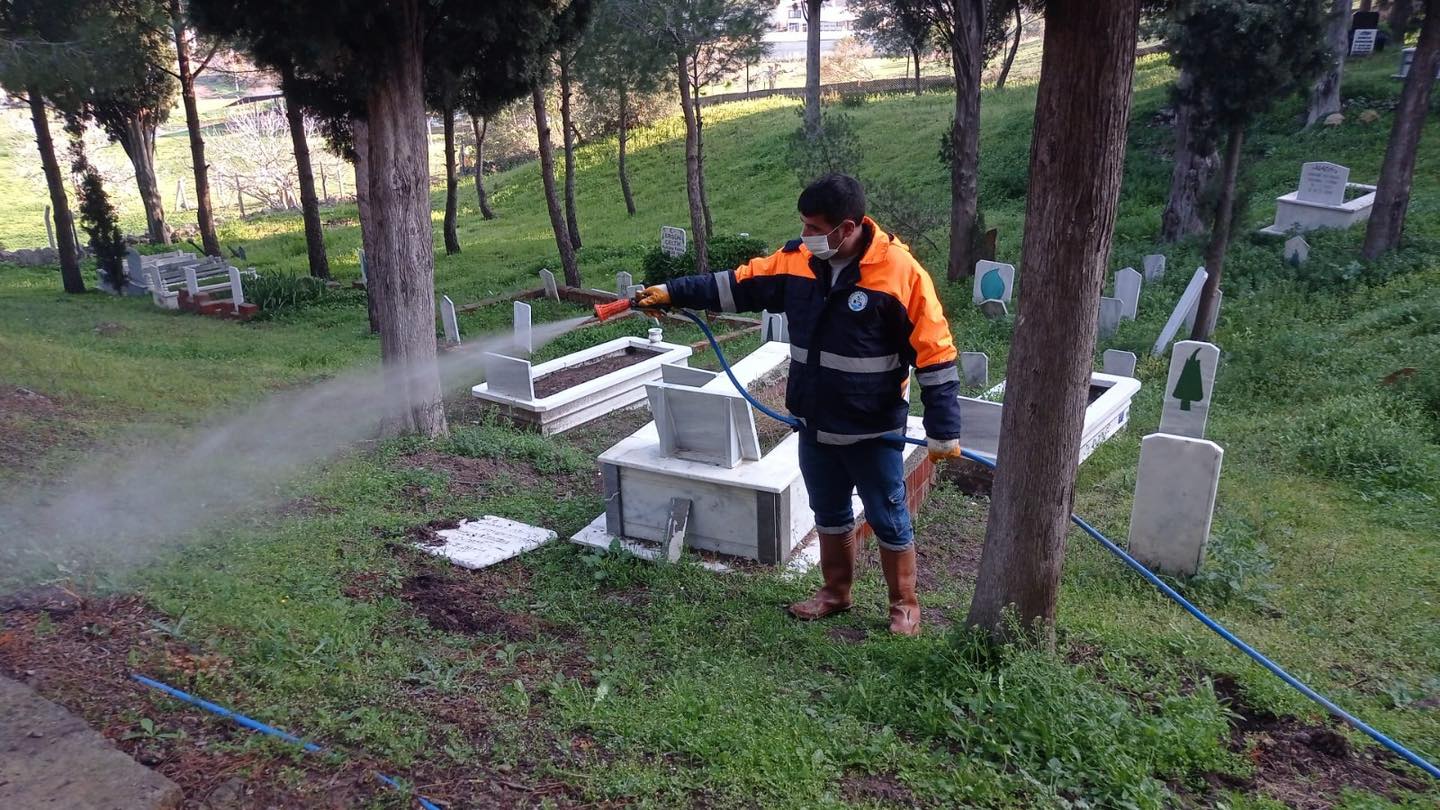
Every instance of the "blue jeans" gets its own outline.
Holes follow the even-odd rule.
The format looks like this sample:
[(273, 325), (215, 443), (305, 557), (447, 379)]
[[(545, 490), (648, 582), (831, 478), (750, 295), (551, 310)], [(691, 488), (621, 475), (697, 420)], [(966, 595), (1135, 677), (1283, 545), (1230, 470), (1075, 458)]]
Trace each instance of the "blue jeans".
[(907, 507), (902, 444), (881, 439), (872, 439), (848, 445), (819, 444), (810, 431), (801, 430), (800, 434), (799, 461), (818, 531), (825, 534), (838, 534), (850, 531), (856, 525), (851, 498), (852, 491), (857, 491), (865, 510), (865, 519), (873, 530), (881, 548), (900, 552), (913, 544), (913, 531)]

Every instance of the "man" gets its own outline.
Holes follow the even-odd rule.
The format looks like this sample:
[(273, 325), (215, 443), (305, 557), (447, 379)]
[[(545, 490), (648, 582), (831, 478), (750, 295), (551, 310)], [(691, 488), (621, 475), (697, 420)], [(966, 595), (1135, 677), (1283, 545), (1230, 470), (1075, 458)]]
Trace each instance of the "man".
[(799, 460), (818, 528), (823, 585), (811, 599), (789, 606), (790, 613), (802, 620), (816, 620), (849, 609), (857, 547), (851, 492), (858, 491), (867, 521), (876, 534), (889, 595), (891, 632), (912, 637), (920, 632), (920, 613), (915, 591), (916, 557), (905, 489), (901, 436), (906, 425), (910, 368), (914, 367), (921, 390), (930, 458), (935, 460), (960, 456), (957, 353), (932, 280), (903, 244), (865, 215), (865, 193), (857, 179), (833, 173), (810, 184), (798, 198), (802, 235), (771, 256), (755, 259), (735, 270), (680, 278), (642, 291), (638, 304), (644, 308), (676, 306), (724, 310), (786, 312), (792, 348), (785, 407), (801, 421)]

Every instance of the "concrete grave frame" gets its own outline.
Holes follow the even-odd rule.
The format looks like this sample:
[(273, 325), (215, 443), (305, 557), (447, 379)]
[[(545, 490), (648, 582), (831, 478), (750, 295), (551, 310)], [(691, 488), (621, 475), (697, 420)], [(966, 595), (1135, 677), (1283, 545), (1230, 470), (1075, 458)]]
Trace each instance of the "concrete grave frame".
[[(1107, 389), (1097, 400), (1087, 406), (1077, 466), (1089, 457), (1098, 446), (1124, 428), (1128, 421), (1131, 402), (1142, 386), (1138, 379), (1092, 372), (1090, 385)], [(961, 446), (980, 455), (995, 459), (998, 453), (1005, 382), (1001, 381), (980, 397), (959, 397), (961, 412)]]
[[(1265, 235), (1284, 236), (1325, 228), (1345, 229), (1369, 219), (1375, 200), (1376, 186), (1348, 182), (1349, 170), (1344, 167), (1322, 162), (1304, 163), (1300, 188), (1276, 198), (1276, 213), (1274, 223), (1258, 232)], [(1305, 178), (1311, 167), (1330, 167), (1339, 170), (1340, 188), (1336, 202), (1303, 198), (1314, 194), (1307, 192)], [(1359, 189), (1368, 192), (1347, 202), (1343, 200), (1344, 189)]]

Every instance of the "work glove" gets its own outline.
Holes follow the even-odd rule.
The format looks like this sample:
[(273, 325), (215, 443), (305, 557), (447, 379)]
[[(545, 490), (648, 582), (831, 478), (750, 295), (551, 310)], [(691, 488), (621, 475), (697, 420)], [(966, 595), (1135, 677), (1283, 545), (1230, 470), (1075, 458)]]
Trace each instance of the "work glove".
[(937, 462), (944, 460), (961, 458), (962, 450), (958, 439), (943, 439), (927, 438), (927, 450), (930, 461)]
[(635, 306), (650, 315), (656, 315), (660, 309), (667, 308), (671, 305), (671, 300), (667, 285), (662, 284), (648, 287), (636, 295)]

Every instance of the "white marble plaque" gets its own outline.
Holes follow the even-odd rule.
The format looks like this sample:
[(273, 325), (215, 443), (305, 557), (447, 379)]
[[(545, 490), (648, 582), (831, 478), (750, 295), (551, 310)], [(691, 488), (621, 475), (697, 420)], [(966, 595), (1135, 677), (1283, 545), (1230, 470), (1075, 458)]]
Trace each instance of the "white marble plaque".
[(1368, 56), (1374, 52), (1378, 33), (1378, 29), (1357, 29), (1352, 32), (1353, 36), (1350, 49), (1350, 56)]
[(1303, 237), (1296, 235), (1287, 240), (1284, 244), (1283, 254), (1286, 262), (1298, 267), (1308, 261), (1310, 247)]
[(1129, 530), (1128, 552), (1149, 568), (1176, 575), (1188, 576), (1197, 572), (1203, 559), (1212, 521), (1224, 450), (1211, 441), (1158, 433), (1142, 438), (1136, 485)]
[(1219, 348), (1213, 344), (1201, 341), (1185, 340), (1174, 344), (1164, 396), (1159, 431), (1171, 435), (1203, 438), (1210, 408), (1215, 376), (1219, 358)]
[(1303, 163), (1297, 196), (1297, 200), (1337, 206), (1344, 202), (1345, 189), (1348, 181), (1349, 169), (1340, 165), (1322, 161)]
[(648, 383), (645, 388), (658, 434), (662, 453), (667, 456), (733, 469), (743, 460), (759, 460), (760, 451), (753, 413), (747, 403), (737, 395), (658, 383)]
[(1208, 275), (1203, 267), (1196, 270), (1167, 322), (1163, 328), (1152, 349), (1152, 355), (1157, 356), (1162, 355), (1185, 319), (1187, 314), (1196, 304)]
[(633, 284), (633, 279), (631, 274), (626, 271), (619, 271), (616, 276), (616, 294), (622, 298), (627, 297), (627, 292)]
[(441, 308), (442, 327), (444, 331), (446, 343), (457, 347), (461, 343), (456, 308), (451, 298), (447, 295), (442, 297)]
[(528, 355), (533, 353), (532, 309), (528, 303), (517, 301), (513, 303), (514, 337), (514, 344), (518, 351)]
[(677, 257), (685, 254), (687, 237), (685, 229), (669, 226), (661, 226), (661, 249), (666, 255)]
[(981, 352), (961, 352), (960, 357), (960, 363), (963, 383), (967, 386), (988, 386), (988, 355)]
[(1118, 298), (1102, 297), (1099, 301), (1098, 332), (1098, 340), (1108, 340), (1116, 334), (1123, 316), (1124, 302)]
[(1008, 303), (1012, 296), (1015, 272), (1013, 265), (984, 260), (976, 262), (973, 285), (973, 303), (978, 305), (987, 300), (995, 300)]
[[(1216, 327), (1220, 310), (1223, 303), (1223, 290), (1216, 290), (1215, 305), (1207, 322), (1206, 334), (1212, 336)], [(1187, 334), (1193, 334), (1194, 322), (1198, 312), (1198, 299), (1185, 317), (1184, 328)]]
[(1134, 377), (1137, 363), (1137, 357), (1133, 352), (1113, 349), (1104, 351), (1102, 371), (1105, 374), (1124, 377)]
[(1143, 263), (1143, 270), (1144, 280), (1149, 283), (1153, 283), (1163, 279), (1166, 271), (1166, 257), (1161, 254), (1153, 254), (1144, 256)]
[(533, 400), (534, 396), (532, 369), (529, 361), (494, 353), (486, 353), (483, 358), (488, 391), (520, 399)]
[(540, 275), (547, 299), (559, 301), (558, 284), (555, 276), (553, 272), (547, 269), (541, 269)]
[(446, 558), (466, 569), (477, 570), (517, 556), (557, 539), (558, 535), (554, 531), (494, 516), (486, 515), (479, 520), (462, 522), (454, 529), (440, 530), (436, 533), (442, 542), (438, 546), (417, 542), (416, 547), (425, 552)]
[(1143, 276), (1133, 269), (1127, 267), (1117, 272), (1115, 279), (1115, 297), (1121, 300), (1123, 304), (1121, 318), (1127, 320), (1135, 320), (1138, 313), (1138, 303), (1142, 287)]

